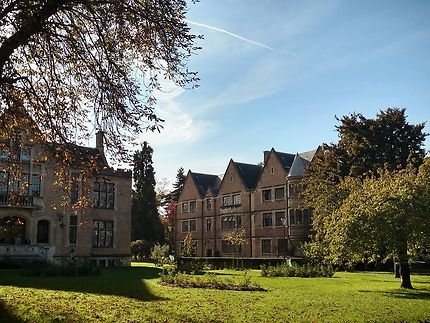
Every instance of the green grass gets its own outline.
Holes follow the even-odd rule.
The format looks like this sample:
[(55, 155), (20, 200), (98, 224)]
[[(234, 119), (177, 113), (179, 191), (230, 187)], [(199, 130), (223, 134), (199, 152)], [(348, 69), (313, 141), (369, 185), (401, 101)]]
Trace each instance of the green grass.
[[(399, 281), (389, 274), (381, 273), (336, 273), (333, 278), (271, 278), (259, 277), (259, 271), (251, 271), (252, 281), (270, 290), (266, 292), (249, 292), (197, 289), (184, 289), (159, 285), (159, 269), (147, 264), (136, 265), (130, 269), (103, 269), (101, 276), (85, 277), (22, 277), (17, 270), (0, 270), (0, 322), (26, 321), (31, 322), (50, 322), (55, 321), (78, 322), (237, 322), (266, 322), (307, 321), (328, 322), (349, 321), (398, 322), (402, 321), (415, 322), (430, 322), (430, 276), (413, 276), (412, 279), (415, 290), (408, 291), (399, 288)], [(243, 275), (243, 273), (230, 270), (214, 271), (223, 275)]]

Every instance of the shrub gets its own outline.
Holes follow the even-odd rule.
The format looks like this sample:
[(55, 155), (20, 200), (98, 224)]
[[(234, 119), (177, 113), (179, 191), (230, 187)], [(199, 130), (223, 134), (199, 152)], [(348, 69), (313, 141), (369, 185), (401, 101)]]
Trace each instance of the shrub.
[(284, 263), (279, 265), (271, 266), (261, 265), (261, 276), (266, 277), (302, 277), (306, 278), (315, 277), (332, 277), (334, 274), (334, 269), (330, 266), (317, 265), (313, 266), (308, 264), (304, 265), (289, 265), (288, 263)]
[(130, 245), (130, 252), (135, 260), (146, 258), (148, 257), (151, 249), (151, 244), (143, 240), (135, 240), (137, 241), (132, 241)]
[(241, 279), (237, 282), (230, 278), (229, 277), (225, 278), (220, 277), (213, 273), (208, 273), (199, 276), (186, 274), (178, 271), (174, 268), (165, 268), (161, 274), (161, 283), (167, 285), (185, 288), (206, 288), (228, 290), (251, 291), (266, 291), (260, 285), (252, 283), (246, 271)]
[(169, 257), (169, 250), (170, 248), (168, 244), (161, 245), (157, 243), (154, 246), (151, 250), (151, 259), (153, 259), (156, 265), (172, 264), (171, 263), (171, 261)]

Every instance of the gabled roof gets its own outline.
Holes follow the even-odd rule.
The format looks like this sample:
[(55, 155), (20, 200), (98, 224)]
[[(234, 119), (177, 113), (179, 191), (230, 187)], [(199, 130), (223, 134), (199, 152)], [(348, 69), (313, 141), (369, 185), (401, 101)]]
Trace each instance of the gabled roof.
[(275, 154), (278, 158), (280, 162), (287, 172), (290, 169), (294, 160), (295, 156), (294, 154), (278, 152), (276, 151), (272, 148)]
[(256, 186), (258, 180), (263, 167), (259, 165), (241, 163), (235, 162), (231, 160), (235, 166), (238, 171), (238, 172), (241, 177), (243, 182), (248, 190), (253, 190)]
[(306, 160), (310, 162), (312, 161), (319, 148), (314, 150), (313, 150), (300, 153), (299, 152), (299, 156)]
[(287, 177), (302, 177), (306, 174), (305, 173), (304, 171), (306, 166), (310, 164), (310, 161), (306, 159), (301, 157), (299, 153), (297, 153), (295, 157)]
[(201, 198), (204, 198), (208, 189), (211, 190), (214, 195), (218, 194), (219, 185), (220, 187), (221, 180), (217, 175), (198, 173), (194, 173), (190, 171), (190, 175), (192, 178), (195, 184), (199, 194)]

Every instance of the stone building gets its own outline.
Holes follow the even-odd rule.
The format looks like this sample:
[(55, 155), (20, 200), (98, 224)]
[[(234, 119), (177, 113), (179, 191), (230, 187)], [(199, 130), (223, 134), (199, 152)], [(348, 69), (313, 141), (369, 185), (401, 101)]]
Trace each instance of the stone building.
[[(19, 134), (23, 137), (14, 144), (16, 138), (10, 138), (10, 142), (3, 142), (3, 147), (13, 148), (0, 150), (0, 261), (29, 260), (38, 260), (57, 263), (90, 261), (100, 266), (113, 266), (128, 265), (130, 260), (131, 190), (132, 175), (130, 171), (116, 170), (109, 166), (104, 155), (103, 133), (98, 131), (95, 148), (71, 146), (79, 155), (80, 160), (72, 164), (67, 171), (72, 181), (70, 186), (57, 185), (61, 155), (57, 156), (27, 135)], [(87, 160), (95, 161), (97, 167), (85, 175), (79, 167)], [(74, 204), (81, 202), (86, 196), (88, 203), (80, 208)], [(11, 163), (15, 165), (15, 171), (12, 171)]]
[[(318, 150), (295, 154), (277, 152), (273, 149), (264, 152), (263, 166), (240, 163), (230, 160), (225, 173), (221, 176), (188, 172), (182, 192), (179, 199), (175, 224), (175, 249), (177, 254), (181, 256), (183, 242), (188, 233), (192, 236), (195, 256), (204, 257), (216, 256), (227, 257), (239, 252), (243, 257), (264, 257), (271, 258), (300, 256), (300, 244), (307, 240), (310, 232), (311, 218), (310, 210), (300, 208), (299, 194), (302, 187), (302, 181), (305, 175), (305, 167), (310, 164)], [(237, 251), (225, 238), (237, 228), (243, 229), (244, 235), (244, 242)]]

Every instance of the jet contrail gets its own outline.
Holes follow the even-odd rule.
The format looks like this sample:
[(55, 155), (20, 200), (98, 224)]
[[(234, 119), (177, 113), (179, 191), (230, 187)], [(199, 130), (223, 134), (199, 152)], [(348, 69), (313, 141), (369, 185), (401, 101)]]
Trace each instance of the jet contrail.
[(196, 22), (189, 20), (185, 20), (187, 23), (209, 29), (227, 34), (233, 37), (241, 40), (255, 45), (264, 48), (268, 49), (273, 51), (286, 53), (288, 54), (292, 54), (294, 53), (286, 52), (282, 51), (269, 46), (262, 43), (251, 40), (246, 38), (239, 35), (223, 29), (205, 24)]

